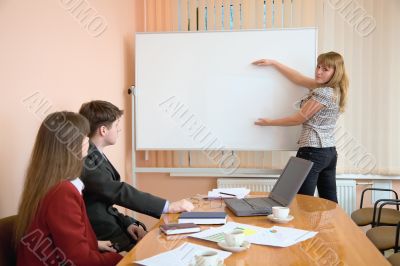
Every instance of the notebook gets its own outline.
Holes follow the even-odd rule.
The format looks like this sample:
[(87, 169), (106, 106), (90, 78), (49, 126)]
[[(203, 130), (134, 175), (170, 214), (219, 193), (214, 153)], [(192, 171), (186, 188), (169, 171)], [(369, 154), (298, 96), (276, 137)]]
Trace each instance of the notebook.
[(224, 212), (183, 212), (179, 217), (178, 222), (181, 223), (186, 223), (205, 224), (225, 224), (227, 219), (227, 214)]
[(272, 213), (272, 206), (287, 206), (289, 205), (300, 188), (312, 167), (313, 163), (310, 161), (295, 157), (291, 157), (288, 162), (279, 178), (275, 184), (271, 192), (269, 197), (257, 198), (231, 199), (226, 199), (224, 200), (227, 207), (237, 216), (247, 216), (268, 215)]
[(166, 224), (160, 225), (160, 230), (166, 234), (167, 235), (179, 234), (190, 233), (200, 232), (200, 227), (197, 225), (193, 223), (183, 223), (179, 224)]

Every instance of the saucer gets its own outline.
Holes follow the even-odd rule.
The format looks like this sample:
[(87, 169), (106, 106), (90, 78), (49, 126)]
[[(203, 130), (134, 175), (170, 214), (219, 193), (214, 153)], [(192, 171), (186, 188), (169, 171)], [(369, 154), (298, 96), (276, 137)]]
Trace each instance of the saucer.
[(288, 217), (284, 219), (277, 218), (272, 215), (274, 214), (271, 214), (266, 217), (271, 221), (278, 223), (287, 223), (293, 220), (295, 218), (291, 215), (288, 215)]
[(234, 252), (239, 252), (249, 249), (251, 245), (248, 241), (244, 241), (241, 246), (228, 246), (225, 241), (217, 242), (218, 246), (227, 251)]
[[(220, 260), (220, 262), (219, 260), (217, 266), (227, 266), (224, 264), (224, 260)], [(196, 264), (190, 263), (189, 266), (196, 266)]]

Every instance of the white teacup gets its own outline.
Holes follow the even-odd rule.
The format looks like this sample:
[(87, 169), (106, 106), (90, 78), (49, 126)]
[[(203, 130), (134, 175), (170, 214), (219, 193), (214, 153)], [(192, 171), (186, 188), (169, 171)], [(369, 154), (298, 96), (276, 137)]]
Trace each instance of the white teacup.
[(238, 247), (242, 245), (244, 241), (245, 237), (243, 230), (239, 229), (234, 229), (234, 230), (228, 233), (224, 233), (225, 241), (228, 246), (234, 247)]
[(288, 207), (274, 206), (273, 208), (272, 206), (272, 211), (274, 218), (280, 219), (284, 219), (288, 218), (289, 213), (290, 209)]
[(219, 260), (218, 253), (215, 251), (205, 251), (195, 256), (195, 266), (218, 266), (219, 262)]

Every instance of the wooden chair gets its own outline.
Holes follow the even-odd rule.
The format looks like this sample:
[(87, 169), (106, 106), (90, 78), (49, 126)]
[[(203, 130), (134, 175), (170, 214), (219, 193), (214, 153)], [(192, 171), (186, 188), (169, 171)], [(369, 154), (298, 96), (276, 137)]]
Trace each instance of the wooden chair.
[(5, 266), (12, 266), (16, 265), (16, 252), (14, 246), (14, 227), (17, 217), (16, 215), (12, 216), (11, 216), (0, 219), (0, 265)]
[[(375, 203), (373, 208), (371, 207), (363, 208), (364, 195), (366, 191), (388, 191), (392, 192), (395, 196), (396, 200), (398, 200), (398, 196), (397, 192), (391, 189), (368, 188), (363, 191), (361, 197), (360, 208), (352, 213), (351, 216), (352, 220), (359, 226), (365, 226), (371, 224), (373, 228), (375, 226), (374, 221), (376, 216), (376, 212), (378, 205), (382, 202), (386, 200), (384, 199), (379, 200)], [(380, 220), (381, 225), (396, 225), (400, 219), (400, 215), (399, 206), (396, 206), (397, 210), (388, 208), (382, 209)]]

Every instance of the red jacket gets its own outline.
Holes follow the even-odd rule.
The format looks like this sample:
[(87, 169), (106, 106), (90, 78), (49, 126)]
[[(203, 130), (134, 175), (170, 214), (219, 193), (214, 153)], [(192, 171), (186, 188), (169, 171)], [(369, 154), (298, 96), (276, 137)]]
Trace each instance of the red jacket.
[(40, 203), (39, 208), (31, 224), (27, 233), (21, 240), (18, 246), (17, 255), (17, 265), (21, 266), (30, 265), (34, 266), (55, 265), (60, 265), (65, 262), (67, 266), (75, 265), (85, 265), (91, 266), (102, 265), (115, 265), (121, 260), (122, 256), (117, 253), (102, 253), (98, 251), (97, 240), (87, 216), (84, 202), (82, 197), (75, 186), (70, 181), (64, 181), (50, 189)]

